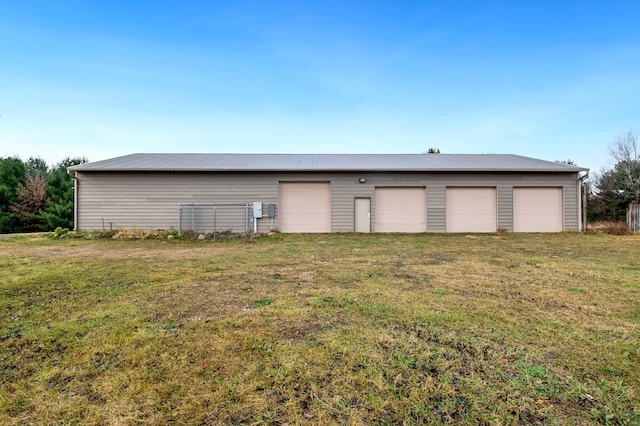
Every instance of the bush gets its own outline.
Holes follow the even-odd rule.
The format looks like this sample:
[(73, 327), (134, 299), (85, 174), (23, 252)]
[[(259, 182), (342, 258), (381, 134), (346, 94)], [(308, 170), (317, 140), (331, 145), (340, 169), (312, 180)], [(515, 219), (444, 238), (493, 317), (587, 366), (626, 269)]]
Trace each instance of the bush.
[(604, 233), (614, 235), (629, 235), (628, 226), (625, 221), (601, 221), (597, 222), (589, 223), (587, 227), (587, 232), (600, 233)]
[(64, 238), (70, 234), (70, 230), (67, 228), (58, 227), (53, 231), (46, 234), (46, 235), (51, 238)]

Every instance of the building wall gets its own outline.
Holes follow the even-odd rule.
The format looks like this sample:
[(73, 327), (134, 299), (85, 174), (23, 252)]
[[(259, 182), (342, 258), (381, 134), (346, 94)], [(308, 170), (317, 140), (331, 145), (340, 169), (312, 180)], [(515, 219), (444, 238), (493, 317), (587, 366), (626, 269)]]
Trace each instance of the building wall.
[(497, 216), (497, 225), (498, 229), (504, 229), (508, 231), (513, 231), (513, 186), (497, 186), (497, 201), (498, 205)]
[[(427, 192), (427, 232), (445, 232), (445, 199), (447, 186), (478, 187), (497, 187), (497, 227), (513, 231), (513, 216), (512, 199), (513, 187), (562, 187), (564, 200), (564, 231), (579, 230), (579, 209), (576, 173), (499, 173), (357, 172), (330, 173), (326, 172), (197, 173), (193, 172), (77, 172), (77, 230), (102, 229), (178, 229), (178, 204), (237, 204), (258, 201), (265, 203), (264, 214), (268, 203), (278, 204), (279, 181), (322, 181), (331, 183), (331, 232), (354, 232), (354, 197), (371, 197), (372, 223), (375, 223), (375, 187), (414, 186), (425, 187)], [(218, 225), (244, 229), (244, 214), (242, 208), (218, 208)], [(203, 209), (195, 211), (196, 220), (205, 223), (200, 230), (210, 232), (206, 227), (213, 225), (212, 213)], [(259, 219), (259, 233), (278, 227), (278, 208), (273, 222), (268, 218)], [(183, 223), (190, 220), (190, 213), (183, 210)], [(367, 183), (359, 183), (359, 178), (365, 178)]]

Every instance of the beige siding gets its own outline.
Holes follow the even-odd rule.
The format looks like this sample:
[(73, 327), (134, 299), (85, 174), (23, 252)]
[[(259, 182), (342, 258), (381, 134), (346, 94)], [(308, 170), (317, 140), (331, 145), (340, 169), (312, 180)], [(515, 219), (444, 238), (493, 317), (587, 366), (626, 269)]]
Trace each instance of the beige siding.
[[(178, 207), (180, 203), (191, 204), (237, 204), (258, 201), (278, 204), (278, 186), (272, 182), (257, 178), (253, 175), (217, 175), (182, 173), (163, 174), (157, 173), (79, 173), (78, 178), (78, 192), (79, 204), (77, 228), (81, 230), (96, 229), (108, 228), (119, 229), (140, 229), (151, 230), (155, 229), (178, 230)], [(220, 208), (218, 214), (218, 230), (231, 229), (238, 232), (244, 231), (244, 223), (245, 213), (243, 208)], [(209, 209), (197, 209), (194, 214), (197, 225), (196, 231), (210, 232), (213, 228), (213, 211)], [(186, 227), (192, 218), (190, 208), (185, 207), (183, 211), (183, 223)], [(270, 219), (261, 219), (259, 231), (264, 232), (270, 230)], [(234, 216), (233, 222), (228, 220), (229, 216)]]
[(498, 229), (502, 229), (512, 233), (513, 229), (513, 187), (505, 186), (497, 186), (497, 205), (498, 211), (497, 215), (498, 225), (497, 223)]
[(444, 233), (446, 229), (446, 187), (442, 185), (434, 186), (427, 186), (427, 231), (429, 232)]
[[(372, 197), (372, 217), (375, 218), (374, 192), (375, 186), (422, 186), (427, 188), (427, 232), (445, 232), (445, 186), (490, 186), (498, 188), (498, 226), (511, 230), (508, 225), (512, 222), (512, 187), (563, 187), (564, 205), (564, 230), (578, 230), (577, 175), (573, 173), (365, 173), (201, 173), (122, 173), (78, 172), (78, 219), (77, 228), (81, 230), (102, 229), (102, 217), (108, 229), (110, 221), (115, 229), (178, 229), (178, 203), (241, 203), (259, 201), (266, 203), (278, 203), (278, 190), (280, 181), (318, 181), (331, 182), (331, 232), (354, 232), (354, 197)], [(265, 218), (258, 221), (258, 231), (265, 232), (272, 228), (272, 219)], [(280, 210), (278, 205), (277, 216), (273, 221), (273, 227), (277, 229)], [(366, 178), (366, 183), (359, 183), (358, 178)]]
[(564, 212), (563, 219), (564, 230), (580, 230), (580, 211), (578, 206), (580, 205), (579, 200), (580, 196), (576, 185), (567, 185), (562, 188), (563, 198), (563, 210)]
[(354, 232), (355, 221), (354, 210), (354, 199), (358, 197), (368, 198), (372, 198), (374, 189), (367, 178), (367, 183), (363, 184), (359, 183), (358, 179), (362, 177), (369, 178), (368, 174), (349, 173), (339, 174), (331, 173), (326, 175), (330, 178), (332, 187), (332, 197), (331, 201), (332, 205), (332, 232)]

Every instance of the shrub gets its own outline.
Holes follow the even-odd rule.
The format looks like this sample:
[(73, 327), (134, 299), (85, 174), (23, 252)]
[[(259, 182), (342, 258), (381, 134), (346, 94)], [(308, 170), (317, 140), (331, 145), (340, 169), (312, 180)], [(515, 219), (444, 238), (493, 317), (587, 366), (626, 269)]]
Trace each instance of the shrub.
[(626, 221), (600, 221), (588, 224), (587, 232), (604, 233), (614, 235), (629, 235), (628, 227)]

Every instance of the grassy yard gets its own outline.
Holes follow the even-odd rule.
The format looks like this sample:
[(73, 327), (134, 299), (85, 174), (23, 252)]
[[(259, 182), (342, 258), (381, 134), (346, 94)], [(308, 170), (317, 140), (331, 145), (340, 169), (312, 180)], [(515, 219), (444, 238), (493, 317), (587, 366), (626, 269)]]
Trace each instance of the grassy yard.
[(0, 424), (419, 424), (432, 423), (483, 424), (640, 424), (640, 237), (593, 234), (515, 235), (335, 235), (274, 235), (247, 242), (220, 242), (15, 239), (0, 242)]

